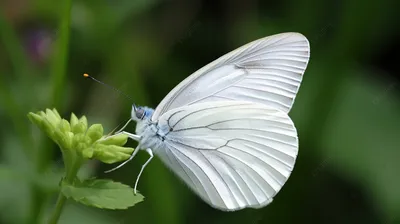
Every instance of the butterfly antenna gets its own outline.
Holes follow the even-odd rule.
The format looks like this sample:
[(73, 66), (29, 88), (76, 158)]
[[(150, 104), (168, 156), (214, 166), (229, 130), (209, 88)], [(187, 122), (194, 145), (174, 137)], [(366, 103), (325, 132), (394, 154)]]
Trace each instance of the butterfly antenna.
[[(82, 75), (86, 78), (89, 78), (94, 81), (103, 85), (115, 91), (116, 92), (117, 92), (125, 97), (130, 100), (133, 101), (133, 99), (129, 96), (120, 90), (99, 80), (98, 80), (95, 78), (91, 76), (86, 73)], [(137, 107), (135, 106), (137, 105), (133, 104), (135, 108)]]
[(110, 132), (105, 136), (110, 136), (124, 123), (122, 122), (117, 126)]

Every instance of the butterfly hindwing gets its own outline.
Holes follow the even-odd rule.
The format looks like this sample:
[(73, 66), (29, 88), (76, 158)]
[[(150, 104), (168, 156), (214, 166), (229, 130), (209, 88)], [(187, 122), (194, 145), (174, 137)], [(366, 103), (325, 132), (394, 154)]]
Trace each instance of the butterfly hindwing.
[(180, 107), (167, 112), (159, 118), (158, 124), (159, 130), (165, 130), (165, 135), (163, 143), (160, 148), (154, 151), (169, 168), (175, 173), (195, 192), (204, 200), (212, 206), (224, 210), (236, 210), (246, 207), (258, 208), (269, 204), (287, 180), (293, 168), (298, 151), (298, 142), (296, 130), (291, 120), (286, 113), (271, 107), (262, 104), (239, 101), (216, 101), (218, 102), (201, 103)]

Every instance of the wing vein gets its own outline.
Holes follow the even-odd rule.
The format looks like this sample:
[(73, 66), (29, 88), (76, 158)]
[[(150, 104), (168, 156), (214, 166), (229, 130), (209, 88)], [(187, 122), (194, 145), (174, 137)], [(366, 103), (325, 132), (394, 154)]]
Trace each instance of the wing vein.
[(213, 163), (206, 157), (208, 156), (205, 156), (203, 151), (201, 150), (199, 150), (199, 152), (202, 156), (212, 168), (217, 175), (218, 173), (218, 175), (220, 179), (224, 184), (229, 191), (230, 194), (234, 200), (237, 205), (239, 205), (239, 202), (238, 202), (236, 197), (235, 197), (232, 189), (227, 183), (221, 174), (215, 167)]
[[(175, 147), (173, 147), (177, 150), (175, 151), (178, 152), (185, 157), (191, 161), (199, 168), (208, 179), (220, 198), (221, 200), (224, 204), (226, 207), (226, 203), (225, 201), (221, 196), (217, 188), (214, 183), (207, 174), (196, 161), (191, 158), (181, 151), (179, 148)], [(169, 144), (172, 146), (173, 146), (173, 144)], [(211, 201), (211, 198), (210, 199)]]
[[(265, 183), (266, 184), (272, 188), (271, 186), (259, 173), (246, 163), (233, 156), (221, 151), (219, 152), (237, 161), (241, 164), (245, 165), (247, 167), (251, 170), (262, 179)], [(260, 190), (262, 192), (263, 192), (266, 197), (269, 198), (269, 196), (268, 194), (262, 186), (260, 186), (260, 185), (257, 180), (256, 180), (250, 175), (248, 176), (255, 182), (257, 186)]]
[[(268, 167), (275, 171), (279, 174), (285, 179), (286, 177), (279, 171), (272, 166), (268, 164), (268, 163), (261, 159), (256, 156), (255, 156), (248, 152), (239, 148), (233, 147), (234, 146), (229, 146), (227, 145), (226, 147), (239, 151), (243, 152), (243, 153), (247, 154), (252, 157), (259, 161), (260, 161)], [(285, 184), (283, 183), (278, 179), (277, 179), (275, 175), (274, 175), (267, 169), (265, 169), (265, 170), (272, 179), (281, 185)], [(217, 151), (220, 152), (222, 151)], [(269, 185), (272, 187), (270, 184)]]

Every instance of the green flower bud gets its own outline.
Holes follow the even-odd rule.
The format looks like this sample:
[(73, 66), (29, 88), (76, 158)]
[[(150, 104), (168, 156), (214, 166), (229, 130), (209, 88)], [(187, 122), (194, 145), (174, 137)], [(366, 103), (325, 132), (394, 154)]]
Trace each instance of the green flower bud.
[(109, 164), (118, 162), (126, 160), (129, 158), (134, 150), (133, 148), (122, 147), (113, 145), (107, 145), (97, 144), (94, 148), (94, 152), (93, 157), (105, 163)]
[(46, 119), (53, 125), (57, 125), (57, 124), (61, 119), (60, 117), (55, 114), (52, 110), (48, 109), (46, 109)]
[(72, 127), (72, 132), (76, 134), (84, 134), (86, 131), (87, 130), (85, 124), (82, 122), (78, 122), (77, 124)]
[(80, 152), (86, 148), (88, 148), (91, 144), (91, 139), (87, 136), (85, 134), (79, 133), (74, 135), (72, 144), (72, 148)]
[(40, 117), (45, 117), (47, 115), (42, 111), (41, 111), (37, 113), (39, 114), (38, 115), (42, 116)]
[(84, 116), (82, 116), (79, 120), (79, 122), (83, 123), (83, 124), (85, 128), (85, 131), (88, 127), (88, 125), (87, 118)]
[(70, 122), (62, 118), (56, 110), (45, 109), (46, 112), (41, 111), (37, 113), (29, 113), (28, 118), (43, 131), (54, 141), (61, 147), (63, 153), (64, 161), (67, 167), (71, 167), (75, 160), (84, 161), (83, 159), (97, 159), (106, 163), (113, 163), (122, 161), (129, 158), (134, 149), (122, 146), (126, 144), (129, 136), (121, 134), (113, 136), (103, 136), (103, 127), (99, 124), (92, 125), (88, 128), (87, 118), (83, 115), (79, 120), (75, 114), (71, 114)]
[(79, 121), (75, 114), (73, 113), (71, 113), (70, 124), (72, 129), (75, 128), (73, 127), (79, 123)]
[(89, 148), (84, 148), (86, 149), (82, 150), (81, 155), (84, 157), (82, 158), (88, 159), (92, 159), (93, 157), (94, 152), (94, 148), (92, 147), (87, 147)]
[[(31, 112), (28, 115), (28, 117), (32, 123), (33, 123), (36, 125), (46, 133), (50, 138), (54, 139), (53, 136), (54, 128), (49, 121), (45, 119), (46, 117), (46, 115), (43, 113), (44, 112), (36, 114)], [(44, 114), (44, 116), (42, 115)]]
[(54, 107), (53, 110), (52, 110), (55, 115), (58, 119), (61, 119), (61, 117), (58, 112)]
[(62, 149), (69, 150), (71, 149), (73, 144), (73, 140), (74, 134), (71, 132), (64, 132), (59, 129), (55, 129), (54, 134), (53, 140), (59, 145)]
[(100, 139), (103, 135), (103, 129), (102, 125), (98, 124), (94, 124), (92, 125), (91, 125), (87, 131), (87, 136), (89, 136), (92, 141), (93, 142), (94, 142)]
[(59, 122), (58, 126), (58, 130), (59, 129), (63, 132), (70, 132), (71, 130), (71, 129), (70, 125), (68, 121), (64, 119), (63, 119)]
[(117, 134), (119, 135), (104, 137), (104, 138), (97, 141), (97, 143), (99, 143), (105, 145), (115, 145), (120, 146), (125, 145), (128, 139), (128, 136), (124, 134)]
[(41, 124), (43, 119), (42, 118), (41, 116), (31, 112), (28, 115), (28, 117), (32, 123), (37, 124), (35, 125), (40, 126), (43, 124)]
[(43, 130), (44, 130), (47, 135), (54, 140), (55, 140), (54, 137), (54, 132), (56, 129), (56, 125), (52, 123), (51, 123), (45, 116), (42, 120), (41, 126), (38, 126)]

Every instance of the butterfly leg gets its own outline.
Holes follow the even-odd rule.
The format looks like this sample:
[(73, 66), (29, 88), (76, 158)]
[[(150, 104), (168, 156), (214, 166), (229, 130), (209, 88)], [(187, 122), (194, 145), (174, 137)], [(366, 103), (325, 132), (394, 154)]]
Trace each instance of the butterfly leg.
[(109, 170), (105, 171), (105, 173), (108, 173), (116, 170), (123, 166), (127, 163), (133, 159), (138, 152), (140, 148), (139, 149), (139, 144), (135, 149), (131, 156), (129, 158), (119, 165)]
[(136, 194), (137, 185), (140, 177), (145, 167), (146, 167), (153, 157), (153, 153), (151, 149), (149, 147), (147, 150), (146, 148), (146, 152), (150, 155), (150, 157), (143, 165), (136, 180), (134, 188), (134, 194)]
[(130, 137), (131, 139), (137, 141), (138, 143), (141, 138), (141, 136), (137, 135), (124, 131), (121, 132), (117, 133), (120, 134), (124, 134), (128, 135), (129, 139)]
[(133, 134), (128, 132), (123, 131), (118, 133), (117, 133), (113, 135), (108, 136), (103, 139), (106, 139), (117, 135), (124, 134), (128, 136), (128, 138), (129, 138), (138, 142), (139, 142), (139, 141), (141, 138), (141, 136)]

